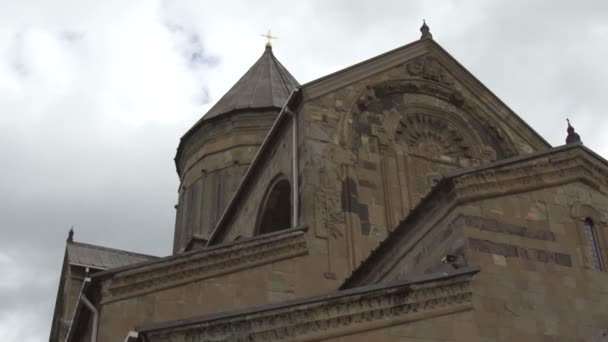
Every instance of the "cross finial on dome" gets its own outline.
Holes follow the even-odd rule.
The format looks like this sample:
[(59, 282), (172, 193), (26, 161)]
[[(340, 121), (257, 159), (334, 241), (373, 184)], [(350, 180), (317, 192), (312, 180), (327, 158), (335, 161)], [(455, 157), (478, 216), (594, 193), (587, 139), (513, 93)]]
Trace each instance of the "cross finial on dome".
[(580, 143), (582, 142), (580, 137), (579, 134), (576, 133), (574, 127), (571, 126), (569, 119), (566, 119), (568, 127), (567, 128), (567, 132), (568, 134), (566, 140), (566, 144), (576, 143)]
[(421, 38), (419, 39), (432, 39), (433, 37), (428, 26), (427, 25), (424, 19), (423, 20), (423, 24), (420, 29), (421, 33)]
[(271, 35), (271, 33), (270, 28), (266, 34), (261, 34), (261, 36), (267, 38), (266, 48), (270, 48), (272, 47), (272, 43), (271, 40), (274, 39), (278, 39), (278, 37), (274, 36)]

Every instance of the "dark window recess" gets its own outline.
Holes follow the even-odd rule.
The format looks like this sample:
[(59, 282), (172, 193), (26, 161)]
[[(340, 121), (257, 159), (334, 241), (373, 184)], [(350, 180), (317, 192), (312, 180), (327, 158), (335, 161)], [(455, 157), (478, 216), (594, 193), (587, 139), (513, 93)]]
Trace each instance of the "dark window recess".
[(290, 228), (291, 224), (291, 204), (290, 191), (291, 186), (287, 180), (282, 180), (276, 183), (266, 199), (260, 222), (259, 230), (259, 234), (269, 233), (285, 229)]
[(601, 271), (605, 270), (602, 259), (600, 249), (599, 243), (593, 220), (590, 218), (586, 218), (584, 222), (584, 233), (585, 243), (587, 247), (589, 255), (590, 261), (590, 265), (594, 270)]

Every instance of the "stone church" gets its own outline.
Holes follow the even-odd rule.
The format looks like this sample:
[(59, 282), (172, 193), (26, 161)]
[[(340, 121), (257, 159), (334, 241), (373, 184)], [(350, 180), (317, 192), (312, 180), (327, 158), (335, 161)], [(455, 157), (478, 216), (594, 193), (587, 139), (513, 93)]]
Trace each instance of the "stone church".
[(174, 161), (180, 180), (172, 256), (154, 257), (75, 241), (72, 234), (68, 237), (49, 341), (155, 342), (250, 341), (608, 341), (608, 162), (584, 145), (568, 122), (566, 144), (554, 148), (434, 40), (425, 23), (419, 40), (302, 85), (277, 60), (270, 45), (235, 85), (181, 138)]

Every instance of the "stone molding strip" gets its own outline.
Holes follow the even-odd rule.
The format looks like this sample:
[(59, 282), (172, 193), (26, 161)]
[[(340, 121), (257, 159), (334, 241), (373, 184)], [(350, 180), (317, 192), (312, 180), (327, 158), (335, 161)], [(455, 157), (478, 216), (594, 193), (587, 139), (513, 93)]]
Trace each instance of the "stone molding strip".
[(116, 301), (130, 297), (143, 295), (152, 292), (200, 280), (219, 276), (277, 261), (304, 255), (308, 253), (308, 249), (305, 237), (306, 226), (299, 228), (294, 228), (274, 233), (194, 252), (184, 254), (157, 263), (145, 265), (114, 274), (109, 285), (103, 286), (103, 297), (102, 304)]
[(556, 252), (540, 249), (529, 248), (517, 245), (473, 238), (468, 238), (469, 245), (472, 250), (489, 254), (501, 255), (507, 258), (518, 258), (538, 262), (549, 263), (567, 267), (572, 267), (572, 260), (570, 255), (565, 253)]
[(580, 149), (576, 147), (562, 150), (552, 155), (540, 155), (534, 159), (519, 165), (501, 165), (494, 168), (489, 167), (470, 173), (458, 174), (450, 178), (460, 202), (493, 197), (521, 192), (527, 192), (539, 189), (566, 184), (578, 181), (588, 185), (601, 193), (608, 194), (608, 168), (604, 160), (595, 160), (581, 144)]
[(439, 275), (425, 276), (389, 284), (374, 285), (315, 297), (296, 300), (254, 308), (184, 320), (155, 324), (137, 329), (140, 335), (145, 337), (145, 341), (175, 342), (180, 341), (283, 341), (308, 341), (345, 335), (450, 313), (472, 309), (471, 279), (479, 270), (469, 268), (447, 275), (443, 274)]
[(493, 219), (477, 216), (465, 215), (461, 215), (455, 220), (454, 224), (467, 226), (476, 228), (480, 230), (496, 233), (499, 233), (533, 239), (548, 241), (556, 241), (555, 235), (551, 230), (515, 225), (502, 222)]
[(317, 98), (337, 89), (341, 88), (402, 64), (406, 61), (416, 58), (428, 53), (430, 42), (426, 41), (416, 41), (371, 58), (330, 74), (314, 80), (302, 85), (303, 93), (306, 101)]

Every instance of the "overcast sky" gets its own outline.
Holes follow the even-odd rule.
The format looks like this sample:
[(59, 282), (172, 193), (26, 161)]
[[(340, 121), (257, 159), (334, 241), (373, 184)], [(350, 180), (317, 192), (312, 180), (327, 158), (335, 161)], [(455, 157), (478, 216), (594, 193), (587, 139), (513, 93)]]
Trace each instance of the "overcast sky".
[(16, 1), (0, 0), (0, 338), (4, 341), (45, 341), (48, 337), (67, 232), (73, 224), (76, 240), (157, 255), (170, 254), (178, 180), (172, 160), (180, 137), (263, 53), (265, 40), (259, 36), (270, 28), (279, 39), (273, 43), (276, 57), (303, 83), (418, 39), (422, 18), (426, 19), (436, 40), (555, 147), (565, 140), (565, 118), (569, 116), (585, 144), (603, 156), (608, 156), (606, 92), (608, 88), (608, 1), (383, 1), (379, 0), (271, 1), (156, 1), (92, 0)]

